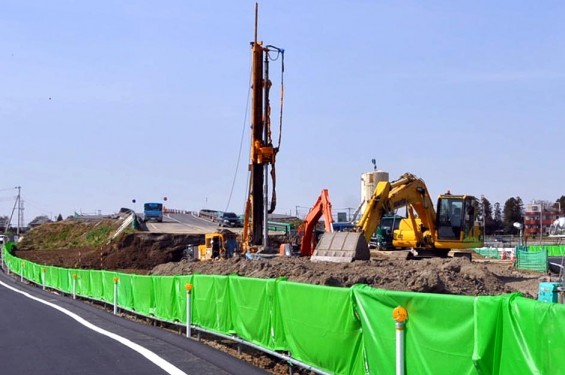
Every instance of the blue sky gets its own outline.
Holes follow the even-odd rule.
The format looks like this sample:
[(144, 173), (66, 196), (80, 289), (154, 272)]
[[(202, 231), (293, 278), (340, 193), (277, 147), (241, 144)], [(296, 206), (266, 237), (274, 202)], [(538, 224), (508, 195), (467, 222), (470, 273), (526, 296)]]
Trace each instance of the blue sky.
[[(324, 188), (328, 188), (335, 212), (358, 206), (360, 198), (360, 174), (372, 170), (371, 158), (394, 179), (407, 171), (424, 178), (433, 197), (447, 191), (486, 196), (493, 204), (518, 195), (527, 203), (533, 199), (554, 200), (565, 194), (563, 167), (565, 68), (565, 3), (558, 1), (306, 1), (288, 0), (260, 2), (259, 39), (285, 49), (285, 105), (282, 139), (277, 166), (278, 213), (304, 213)], [(3, 0), (0, 6), (1, 47), (0, 52), (0, 117), (2, 125), (3, 175), (0, 184), (0, 215), (9, 215), (16, 192), (13, 186), (22, 186), (26, 222), (41, 214), (113, 213), (136, 202), (159, 200), (166, 196), (170, 207), (197, 210), (205, 207), (241, 213), (246, 195), (250, 121), (246, 114), (255, 1), (51, 1), (47, 2)], [(273, 128), (278, 130), (278, 63), (273, 63)], [(243, 149), (237, 175), (236, 168), (242, 135)], [(234, 174), (235, 187), (228, 203)]]

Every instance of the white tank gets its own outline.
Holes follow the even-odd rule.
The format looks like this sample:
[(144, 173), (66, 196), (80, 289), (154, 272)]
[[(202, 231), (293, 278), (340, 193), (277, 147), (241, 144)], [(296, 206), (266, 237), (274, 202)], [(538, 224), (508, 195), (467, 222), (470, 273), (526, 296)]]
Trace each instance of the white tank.
[(381, 170), (375, 170), (377, 171), (366, 172), (361, 175), (361, 196), (362, 206), (360, 212), (363, 213), (368, 202), (372, 196), (376, 188), (377, 183), (381, 181), (389, 181), (389, 173)]

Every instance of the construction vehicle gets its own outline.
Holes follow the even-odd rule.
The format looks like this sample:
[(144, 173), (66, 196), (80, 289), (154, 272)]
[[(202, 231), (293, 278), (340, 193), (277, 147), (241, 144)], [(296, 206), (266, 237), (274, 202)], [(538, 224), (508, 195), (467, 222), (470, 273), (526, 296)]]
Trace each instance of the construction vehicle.
[(332, 222), (333, 223), (331, 203), (329, 199), (329, 194), (327, 189), (323, 189), (320, 195), (306, 217), (298, 232), (302, 235), (300, 249), (300, 256), (311, 256), (315, 245), (315, 238), (314, 234), (315, 228), (319, 220), (323, 216), (324, 218), (325, 232), (333, 232)]
[(384, 215), (389, 214), (402, 207), (406, 207), (408, 218), (402, 219), (398, 229), (394, 231), (393, 246), (397, 248), (410, 248), (415, 256), (436, 256), (445, 257), (451, 249), (459, 250), (480, 247), (484, 245), (483, 229), (477, 217), (479, 213), (477, 199), (469, 195), (453, 195), (449, 193), (439, 196), (437, 203), (437, 215), (427, 188), (423, 180), (407, 172), (394, 182), (383, 181), (379, 182), (360, 220), (356, 224), (356, 232), (345, 232), (323, 233), (311, 259), (317, 261), (350, 262), (354, 260), (368, 260), (370, 256), (368, 243)]
[(236, 234), (227, 230), (223, 230), (219, 232), (209, 233), (205, 234), (205, 243), (198, 245), (198, 253), (195, 259), (202, 260), (208, 260), (218, 258), (228, 258), (233, 256), (238, 250), (238, 246), (236, 238)]
[[(248, 197), (245, 206), (242, 240), (243, 252), (269, 251), (267, 222), (269, 213), (274, 212), (276, 206), (275, 171), (275, 159), (280, 147), (273, 145), (270, 120), (271, 108), (269, 93), (272, 84), (269, 78), (269, 61), (281, 59), (281, 88), (278, 144), (280, 145), (281, 137), (283, 98), (284, 49), (264, 44), (257, 39), (258, 7), (256, 3), (255, 14), (255, 27), (254, 40), (251, 44), (252, 48), (251, 127), (251, 145), (249, 170), (250, 176)], [(272, 182), (272, 194), (269, 208), (268, 205), (268, 183), (269, 165)]]

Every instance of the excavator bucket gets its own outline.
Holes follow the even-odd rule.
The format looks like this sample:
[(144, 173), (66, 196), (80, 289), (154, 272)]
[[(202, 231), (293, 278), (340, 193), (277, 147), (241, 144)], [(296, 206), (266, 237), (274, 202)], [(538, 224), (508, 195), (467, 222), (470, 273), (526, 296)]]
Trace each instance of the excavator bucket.
[(349, 262), (356, 260), (370, 260), (370, 252), (365, 238), (362, 233), (354, 232), (326, 232), (321, 237), (311, 258), (311, 261)]

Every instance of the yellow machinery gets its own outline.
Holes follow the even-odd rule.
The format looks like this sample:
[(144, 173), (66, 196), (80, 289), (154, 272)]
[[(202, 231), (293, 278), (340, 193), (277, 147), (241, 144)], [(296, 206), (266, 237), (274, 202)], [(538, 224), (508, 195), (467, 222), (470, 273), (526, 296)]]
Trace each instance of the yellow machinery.
[(205, 243), (198, 246), (198, 260), (209, 260), (215, 257), (222, 257), (225, 253), (225, 239), (223, 233), (206, 233), (205, 236)]
[(446, 256), (451, 249), (469, 249), (483, 246), (483, 228), (477, 219), (478, 211), (478, 201), (475, 197), (467, 195), (453, 195), (449, 193), (439, 196), (437, 204), (437, 215), (424, 181), (407, 172), (394, 182), (383, 181), (378, 183), (362, 217), (356, 225), (357, 232), (344, 232), (324, 233), (319, 242), (311, 259), (317, 261), (350, 262), (354, 260), (368, 260), (370, 256), (368, 245), (371, 237), (384, 215), (403, 207), (407, 209), (407, 218), (402, 220), (398, 229), (394, 231), (393, 244), (394, 248), (411, 248), (420, 256)]

